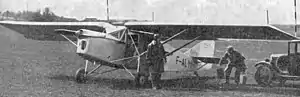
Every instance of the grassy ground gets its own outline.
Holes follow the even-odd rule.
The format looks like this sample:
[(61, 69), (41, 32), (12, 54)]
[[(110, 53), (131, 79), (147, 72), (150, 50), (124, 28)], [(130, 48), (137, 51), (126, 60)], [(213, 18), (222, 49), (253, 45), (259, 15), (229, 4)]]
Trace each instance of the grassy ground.
[[(300, 87), (299, 83), (290, 82), (284, 87), (263, 88), (255, 85), (255, 82), (251, 79), (249, 84), (244, 86), (238, 86), (232, 85), (224, 86), (216, 84), (215, 80), (203, 77), (200, 78), (192, 77), (172, 78), (163, 80), (163, 90), (139, 89), (134, 87), (132, 79), (126, 71), (120, 70), (102, 75), (96, 78), (91, 78), (87, 84), (79, 84), (74, 81), (73, 75), (78, 68), (83, 67), (84, 61), (73, 52), (75, 49), (72, 45), (66, 42), (43, 42), (25, 39), (24, 37), (17, 33), (4, 27), (0, 26), (0, 77), (1, 75), (0, 86), (1, 96), (8, 97), (16, 96), (49, 97), (125, 97), (146, 97), (150, 96), (159, 97), (183, 96), (188, 97), (197, 97), (201, 96), (208, 97), (216, 97), (220, 96), (225, 97), (238, 97), (242, 96), (257, 97), (273, 97), (299, 96)], [(100, 70), (109, 69), (109, 66), (104, 68)]]

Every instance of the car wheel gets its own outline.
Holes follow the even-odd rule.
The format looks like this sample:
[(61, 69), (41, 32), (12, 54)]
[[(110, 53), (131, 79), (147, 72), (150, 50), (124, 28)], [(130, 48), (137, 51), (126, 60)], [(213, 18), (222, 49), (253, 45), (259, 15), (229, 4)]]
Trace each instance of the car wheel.
[(259, 85), (264, 86), (268, 86), (270, 85), (272, 81), (272, 77), (273, 77), (271, 69), (267, 66), (261, 66), (259, 67), (258, 67), (256, 72), (255, 75), (255, 79), (258, 84)]

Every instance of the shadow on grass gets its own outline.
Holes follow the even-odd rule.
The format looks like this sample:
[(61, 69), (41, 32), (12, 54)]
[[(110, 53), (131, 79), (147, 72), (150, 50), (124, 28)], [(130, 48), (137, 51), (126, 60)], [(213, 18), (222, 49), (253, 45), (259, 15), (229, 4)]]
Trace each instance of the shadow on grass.
[[(169, 79), (165, 79), (161, 81), (163, 89), (163, 90), (176, 91), (195, 91), (204, 92), (208, 90), (211, 91), (235, 91), (239, 92), (260, 93), (267, 93), (276, 94), (289, 95), (300, 96), (300, 85), (290, 84), (288, 84), (284, 86), (262, 87), (259, 86), (255, 84), (250, 84), (242, 85), (238, 86), (234, 84), (224, 85), (216, 84), (208, 82), (215, 79), (212, 77), (183, 77), (185, 78)], [(133, 90), (146, 89), (150, 89), (150, 85), (151, 86), (150, 82), (147, 82), (146, 87), (140, 88), (135, 87), (134, 85), (134, 81), (131, 79), (106, 78), (96, 78), (90, 77), (87, 82), (83, 84), (97, 84), (99, 85), (108, 87), (115, 90)], [(48, 77), (50, 79), (56, 80), (75, 81), (75, 78), (71, 76), (61, 75), (57, 75)]]
[(260, 93), (265, 93), (276, 94), (287, 95), (300, 96), (300, 89), (299, 87), (300, 85), (291, 85), (291, 84), (289, 85), (279, 86), (263, 87), (259, 86), (255, 84), (256, 85), (252, 84), (248, 84), (246, 85), (239, 86), (235, 85), (233, 85), (221, 86), (223, 87), (218, 90), (223, 91), (236, 91), (243, 92)]
[(70, 76), (61, 74), (57, 75), (47, 76), (46, 77), (53, 80), (57, 80), (70, 81), (75, 81), (75, 77), (74, 76)]

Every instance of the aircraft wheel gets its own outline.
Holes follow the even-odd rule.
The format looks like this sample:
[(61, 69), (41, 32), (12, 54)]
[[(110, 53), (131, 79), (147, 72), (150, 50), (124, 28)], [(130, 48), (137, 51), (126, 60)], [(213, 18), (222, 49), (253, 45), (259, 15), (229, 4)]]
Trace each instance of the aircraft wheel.
[(258, 84), (258, 85), (265, 86), (269, 86), (271, 84), (272, 80), (272, 73), (271, 69), (267, 66), (262, 66), (258, 67), (258, 68), (255, 74), (255, 79)]
[(139, 81), (140, 85), (145, 86), (147, 81), (148, 81), (148, 77), (144, 76), (141, 76)]
[(135, 83), (137, 87), (144, 86), (145, 86), (147, 81), (148, 81), (148, 77), (142, 75), (138, 75), (137, 77), (136, 75), (135, 82)]
[(83, 68), (79, 68), (76, 73), (75, 76), (76, 81), (79, 83), (85, 83), (87, 81), (86, 72), (85, 74), (85, 69)]

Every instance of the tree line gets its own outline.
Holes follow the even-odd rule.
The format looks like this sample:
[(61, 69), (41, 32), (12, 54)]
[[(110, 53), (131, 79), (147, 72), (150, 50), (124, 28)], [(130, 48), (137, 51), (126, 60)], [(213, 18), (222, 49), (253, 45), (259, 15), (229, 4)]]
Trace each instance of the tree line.
[(7, 11), (1, 12), (0, 10), (0, 20), (6, 20), (23, 21), (27, 21), (44, 22), (106, 22), (110, 23), (114, 25), (122, 25), (126, 22), (132, 21), (137, 22), (147, 22), (150, 20), (145, 20), (127, 19), (117, 19), (103, 20), (95, 18), (86, 18), (82, 20), (78, 20), (74, 18), (69, 18), (61, 16), (57, 16), (54, 12), (52, 12), (50, 8), (47, 7), (43, 9), (43, 11), (39, 10), (41, 9), (34, 11), (21, 11), (15, 12), (11, 11)]
[(42, 12), (40, 9), (36, 11), (20, 11), (16, 12), (8, 11), (0, 12), (0, 14), (3, 20), (7, 20), (24, 21), (28, 21), (45, 22), (78, 22), (78, 20), (73, 18), (67, 18), (62, 16), (58, 16), (49, 9), (51, 8), (46, 7)]

